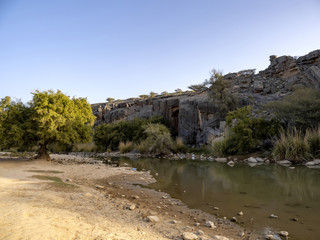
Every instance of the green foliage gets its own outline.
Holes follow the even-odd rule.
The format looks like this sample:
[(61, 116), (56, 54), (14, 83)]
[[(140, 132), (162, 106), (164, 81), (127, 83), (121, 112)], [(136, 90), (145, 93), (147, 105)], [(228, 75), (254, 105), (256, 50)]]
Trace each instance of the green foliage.
[(151, 91), (150, 93), (150, 97), (153, 98), (158, 94), (156, 93)]
[(197, 92), (201, 92), (207, 90), (208, 88), (206, 87), (206, 83), (202, 83), (200, 84), (196, 84), (188, 86), (188, 88), (192, 90), (193, 91)]
[(183, 92), (180, 88), (176, 88), (178, 89), (175, 89), (175, 92), (178, 94), (182, 94)]
[(143, 94), (138, 96), (142, 99), (146, 99), (149, 98), (149, 95)]
[(34, 139), (33, 133), (34, 127), (32, 120), (32, 113), (31, 109), (20, 101), (14, 102), (8, 96), (1, 101), (0, 126), (0, 147), (4, 149), (8, 149), (15, 146), (19, 150), (24, 150), (31, 146), (32, 142)]
[(225, 139), (218, 141), (213, 141), (212, 144), (211, 151), (214, 157), (225, 157), (227, 156), (228, 148), (228, 138), (225, 138)]
[(170, 132), (167, 127), (161, 124), (149, 124), (145, 130), (144, 133), (146, 133), (147, 137), (143, 142), (140, 147), (140, 150), (144, 151), (144, 153), (150, 153), (156, 155), (162, 155), (169, 154), (173, 148), (173, 142), (171, 137)]
[(101, 124), (96, 127), (94, 133), (94, 140), (96, 145), (102, 150), (109, 148), (112, 150), (117, 150), (119, 146), (120, 142), (133, 142), (137, 143), (143, 140), (147, 137), (146, 133), (144, 132), (147, 124), (152, 123), (160, 123), (164, 120), (160, 117), (152, 117), (148, 119), (136, 119), (129, 121), (120, 121), (115, 123), (107, 124)]
[(42, 92), (38, 91), (33, 93), (33, 98), (28, 106), (20, 102), (7, 102), (7, 106), (3, 108), (0, 117), (0, 143), (2, 147), (8, 147), (12, 146), (25, 147), (31, 146), (36, 144), (40, 145), (41, 153), (39, 157), (44, 153), (48, 159), (49, 157), (46, 152), (48, 144), (54, 143), (64, 145), (70, 145), (77, 142), (83, 142), (90, 141), (92, 128), (94, 117), (90, 106), (86, 99), (82, 98), (70, 98), (59, 91), (55, 92), (51, 90)]
[(115, 99), (110, 97), (106, 99), (109, 103), (112, 103)]
[(276, 141), (272, 152), (272, 156), (277, 160), (284, 160), (284, 159), (292, 161), (296, 163), (301, 162), (311, 157), (309, 144), (308, 141), (307, 135), (304, 136), (303, 133), (295, 128), (291, 129), (285, 130), (282, 129), (280, 132), (280, 136)]
[(279, 124), (274, 120), (269, 121), (259, 118), (252, 118), (251, 116), (252, 106), (247, 106), (228, 113), (226, 118), (227, 124), (230, 128), (230, 134), (222, 141), (213, 143), (213, 151), (218, 153), (218, 155), (223, 156), (231, 154), (243, 154), (253, 152), (261, 149), (263, 145), (262, 141), (276, 135), (279, 128)]
[(97, 149), (97, 147), (94, 142), (90, 142), (88, 143), (77, 143), (73, 145), (72, 150), (74, 152), (95, 152)]
[(210, 85), (208, 95), (217, 111), (218, 114), (220, 114), (220, 118), (223, 119), (229, 111), (235, 110), (237, 107), (237, 100), (236, 96), (232, 94), (230, 88), (230, 84), (226, 81), (224, 79), (221, 73), (215, 70), (212, 70), (212, 74), (208, 82)]
[(164, 92), (161, 92), (161, 95), (166, 96), (170, 94), (166, 91), (162, 91)]
[(307, 88), (304, 89), (298, 89), (291, 95), (286, 96), (283, 100), (279, 101), (270, 102), (265, 106), (269, 111), (273, 112), (276, 118), (285, 123), (289, 128), (294, 126), (300, 129), (306, 130), (308, 128), (316, 128), (320, 121), (320, 91), (315, 89)]

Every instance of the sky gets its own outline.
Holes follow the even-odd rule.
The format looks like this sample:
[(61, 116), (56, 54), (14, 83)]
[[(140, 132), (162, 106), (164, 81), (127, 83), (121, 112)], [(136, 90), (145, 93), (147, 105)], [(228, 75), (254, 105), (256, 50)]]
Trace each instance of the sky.
[(106, 102), (106, 98), (124, 99), (154, 92), (159, 93), (164, 91), (173, 92), (178, 88), (186, 91), (191, 84), (201, 83), (210, 77), (209, 72), (213, 69), (221, 70), (225, 74), (246, 69), (262, 70), (269, 66), (269, 55), (283, 55), (300, 56), (320, 48), (320, 0), (164, 0), (0, 0), (0, 98), (8, 96), (27, 102), (32, 99), (32, 91), (60, 90), (71, 97), (86, 97), (90, 103)]

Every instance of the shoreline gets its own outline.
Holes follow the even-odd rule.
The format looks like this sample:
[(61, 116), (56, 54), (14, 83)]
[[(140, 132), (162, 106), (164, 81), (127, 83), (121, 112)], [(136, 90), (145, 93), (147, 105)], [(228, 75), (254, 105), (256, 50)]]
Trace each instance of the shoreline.
[[(141, 187), (155, 181), (148, 172), (138, 172), (126, 167), (116, 167), (108, 166), (98, 161), (94, 163), (80, 163), (72, 160), (66, 161), (66, 155), (53, 155), (53, 161), (49, 162), (39, 160), (17, 161), (0, 161), (0, 210), (0, 217), (0, 235), (1, 239), (28, 239), (43, 239), (51, 237), (58, 239), (187, 239), (186, 233), (193, 234), (199, 239), (219, 239), (218, 236), (223, 236), (229, 239), (263, 239), (260, 234), (247, 230), (229, 220), (220, 219), (199, 210), (190, 209), (179, 200), (171, 198), (168, 194)], [(73, 189), (62, 189), (54, 187), (49, 182), (29, 177), (34, 175), (53, 176), (61, 178), (63, 183), (78, 186)], [(40, 221), (46, 231), (39, 234), (39, 229), (32, 231)], [(207, 227), (209, 220), (216, 227)], [(19, 211), (24, 212), (22, 217), (16, 216)], [(54, 170), (61, 173), (49, 173)], [(50, 230), (54, 226), (54, 231)]]

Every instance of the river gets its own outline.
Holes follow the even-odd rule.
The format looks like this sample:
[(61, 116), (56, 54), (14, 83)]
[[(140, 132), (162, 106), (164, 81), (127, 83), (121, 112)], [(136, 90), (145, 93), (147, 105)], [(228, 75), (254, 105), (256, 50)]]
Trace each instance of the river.
[[(123, 166), (128, 164), (139, 171), (144, 170), (149, 170), (157, 182), (147, 187), (168, 193), (174, 198), (182, 200), (188, 207), (202, 210), (220, 217), (236, 217), (240, 225), (246, 228), (262, 232), (273, 231), (288, 231), (292, 240), (320, 240), (320, 169), (311, 169), (302, 166), (291, 169), (276, 164), (251, 166), (242, 162), (231, 167), (224, 163), (204, 161), (170, 160), (166, 159), (144, 158), (132, 160), (128, 158), (112, 159), (118, 161), (119, 165)], [(271, 214), (275, 215), (279, 218), (269, 218)], [(236, 215), (240, 212), (244, 213), (242, 216)]]

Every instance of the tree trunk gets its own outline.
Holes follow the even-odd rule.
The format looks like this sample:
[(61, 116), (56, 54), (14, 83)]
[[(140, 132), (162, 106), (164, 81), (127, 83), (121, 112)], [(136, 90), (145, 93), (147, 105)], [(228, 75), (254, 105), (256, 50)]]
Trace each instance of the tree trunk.
[(51, 159), (48, 153), (47, 152), (47, 144), (42, 144), (41, 143), (40, 148), (37, 154), (36, 159), (40, 159), (50, 161)]

